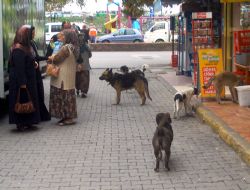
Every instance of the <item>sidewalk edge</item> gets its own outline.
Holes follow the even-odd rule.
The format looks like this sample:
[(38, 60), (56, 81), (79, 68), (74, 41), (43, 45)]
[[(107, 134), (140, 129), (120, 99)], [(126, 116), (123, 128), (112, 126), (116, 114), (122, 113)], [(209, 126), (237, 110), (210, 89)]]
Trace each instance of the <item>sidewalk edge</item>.
[(210, 125), (215, 132), (218, 133), (221, 138), (230, 146), (235, 150), (246, 163), (246, 164), (250, 166), (250, 144), (232, 129), (228, 127), (226, 123), (215, 115), (209, 110), (203, 106), (199, 106), (201, 107), (197, 108), (196, 113), (200, 119), (201, 118), (204, 121), (209, 125)]

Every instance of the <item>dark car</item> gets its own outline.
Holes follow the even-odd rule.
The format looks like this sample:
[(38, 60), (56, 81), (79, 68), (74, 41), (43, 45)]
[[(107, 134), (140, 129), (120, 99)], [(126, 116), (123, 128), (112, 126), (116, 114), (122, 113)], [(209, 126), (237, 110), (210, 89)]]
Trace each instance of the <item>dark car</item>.
[(99, 37), (96, 42), (99, 43), (129, 43), (133, 42), (134, 43), (139, 42), (143, 42), (144, 40), (143, 36), (137, 29), (127, 28), (121, 28), (114, 32), (103, 36)]

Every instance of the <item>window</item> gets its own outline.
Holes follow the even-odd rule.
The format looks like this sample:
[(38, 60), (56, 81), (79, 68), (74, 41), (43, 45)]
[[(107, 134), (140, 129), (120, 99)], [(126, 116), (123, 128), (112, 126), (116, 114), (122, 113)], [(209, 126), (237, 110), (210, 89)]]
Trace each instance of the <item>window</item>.
[(157, 24), (153, 27), (151, 31), (152, 31), (152, 32), (156, 30), (165, 29), (165, 23), (159, 23)]
[(120, 29), (119, 31), (119, 35), (125, 35), (125, 29)]
[(136, 32), (132, 29), (127, 29), (126, 31), (126, 35), (134, 35), (135, 33)]
[(51, 25), (51, 32), (60, 32), (61, 30), (61, 25)]

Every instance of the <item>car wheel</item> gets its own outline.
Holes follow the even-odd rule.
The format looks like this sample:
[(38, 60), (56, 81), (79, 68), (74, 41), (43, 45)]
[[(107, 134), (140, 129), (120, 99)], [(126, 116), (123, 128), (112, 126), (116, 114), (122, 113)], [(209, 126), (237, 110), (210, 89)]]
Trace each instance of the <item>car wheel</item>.
[(107, 40), (103, 40), (105, 41), (102, 41), (102, 43), (109, 43), (111, 42)]
[(165, 41), (161, 39), (158, 39), (154, 42), (159, 43), (163, 43)]
[(133, 42), (136, 43), (140, 43), (142, 41), (138, 40), (134, 40)]

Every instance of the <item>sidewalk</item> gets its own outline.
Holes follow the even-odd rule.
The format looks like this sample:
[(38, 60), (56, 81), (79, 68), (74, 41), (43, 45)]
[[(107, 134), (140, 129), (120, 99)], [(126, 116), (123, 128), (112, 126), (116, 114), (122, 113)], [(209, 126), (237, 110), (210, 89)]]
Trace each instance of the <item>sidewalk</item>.
[[(246, 107), (241, 107), (237, 104), (235, 104), (228, 100), (224, 101), (221, 105), (212, 100), (202, 100), (202, 106), (199, 107), (196, 112), (199, 117), (214, 129), (224, 141), (234, 149), (247, 164), (250, 165), (250, 108)], [(182, 75), (176, 75), (176, 71), (170, 66), (160, 66), (160, 65), (155, 68), (150, 68), (151, 72), (155, 72), (165, 80), (172, 86), (177, 90), (182, 90), (185, 88), (192, 86), (192, 78)]]

